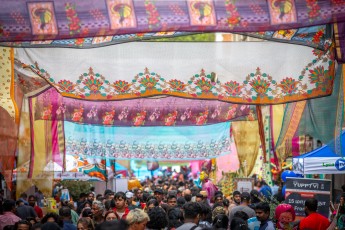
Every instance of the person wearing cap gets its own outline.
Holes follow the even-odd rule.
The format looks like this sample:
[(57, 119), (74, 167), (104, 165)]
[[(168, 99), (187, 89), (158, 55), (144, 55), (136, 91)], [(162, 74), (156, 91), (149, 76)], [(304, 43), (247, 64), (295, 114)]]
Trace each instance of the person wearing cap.
[(126, 197), (125, 193), (121, 192), (117, 192), (114, 197), (115, 205), (115, 207), (113, 209), (114, 213), (115, 211), (121, 220), (122, 219), (125, 220), (127, 216), (130, 211), (128, 207), (126, 207)]
[(248, 216), (250, 218), (255, 217), (256, 215), (254, 210), (248, 206), (250, 203), (250, 194), (247, 192), (243, 192), (241, 195), (241, 203), (240, 205), (233, 208), (229, 214), (229, 222), (230, 224), (233, 218), (235, 213), (239, 211), (241, 211), (245, 212)]
[(162, 189), (158, 188), (154, 190), (154, 195), (157, 200), (159, 204), (161, 204), (163, 199), (164, 193)]
[(127, 191), (125, 195), (126, 195), (126, 200), (128, 209), (131, 210), (136, 209), (134, 208), (139, 208), (141, 207), (137, 207), (134, 202), (134, 205), (133, 202), (134, 194), (132, 192), (128, 191)]

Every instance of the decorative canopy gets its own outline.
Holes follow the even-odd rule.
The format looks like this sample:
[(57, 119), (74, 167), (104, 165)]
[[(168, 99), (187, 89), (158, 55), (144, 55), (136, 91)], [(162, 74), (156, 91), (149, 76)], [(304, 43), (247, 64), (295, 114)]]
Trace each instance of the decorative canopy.
[(57, 92), (55, 88), (51, 88), (37, 96), (37, 100), (34, 100), (32, 107), (35, 110), (33, 120), (62, 120), (74, 122), (81, 124), (87, 124), (111, 126), (199, 126), (209, 124), (214, 124), (231, 120), (256, 120), (256, 113), (255, 106), (249, 105), (241, 105), (209, 100), (186, 99), (174, 97), (150, 98), (146, 98), (117, 101), (103, 101), (105, 102), (80, 100), (63, 97)]
[(246, 32), (269, 31), (298, 28), (345, 21), (345, 12), (344, 1), (338, 0), (313, 1), (309, 0), (240, 0), (152, 0), (110, 0), (100, 1), (86, 0), (82, 1), (72, 0), (60, 0), (35, 2), (24, 0), (2, 0), (0, 11), (0, 42), (32, 41), (42, 41), (49, 44), (53, 40), (67, 39), (65, 43), (70, 43), (69, 39), (131, 34), (153, 32), (169, 32), (173, 31), (188, 32)]
[(120, 100), (162, 95), (174, 96), (192, 99), (203, 99), (224, 101), (234, 103), (257, 104), (270, 104), (283, 103), (329, 95), (332, 91), (334, 76), (334, 49), (330, 48), (328, 40), (328, 47), (326, 51), (319, 50), (304, 46), (271, 42), (221, 43), (138, 43), (128, 43), (114, 46), (83, 50), (62, 48), (58, 49), (44, 48), (18, 49), (16, 53), (16, 60), (22, 64), (16, 71), (21, 72), (23, 67), (32, 71), (43, 78), (60, 92), (64, 96), (89, 100)]

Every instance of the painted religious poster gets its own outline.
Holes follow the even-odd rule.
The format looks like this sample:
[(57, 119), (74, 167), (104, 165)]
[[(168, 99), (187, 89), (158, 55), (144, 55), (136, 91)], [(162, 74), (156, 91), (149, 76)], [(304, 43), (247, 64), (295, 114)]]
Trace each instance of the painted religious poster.
[(252, 178), (235, 178), (234, 180), (235, 186), (235, 190), (236, 190), (242, 193), (245, 192), (251, 193), (250, 192), (252, 189), (253, 191), (254, 179)]
[(32, 27), (32, 34), (35, 35), (57, 35), (58, 33), (58, 29), (54, 10), (54, 6), (53, 2), (28, 2), (27, 5), (29, 13), (31, 23)]
[(268, 0), (269, 12), (270, 10), (271, 24), (273, 25), (280, 24), (297, 22), (297, 16), (295, 2), (294, 0)]
[(327, 218), (328, 218), (329, 214), (330, 197), (331, 181), (329, 180), (314, 179), (304, 178), (287, 178), (286, 183), (285, 202), (293, 206), (296, 213), (296, 218), (300, 219), (305, 217), (304, 204), (307, 199), (311, 198), (315, 198), (318, 202), (318, 212)]
[(216, 16), (213, 1), (211, 0), (189, 0), (187, 1), (190, 18), (190, 24), (194, 26), (215, 26), (217, 22), (216, 20)]
[(108, 13), (110, 19), (111, 27), (113, 30), (125, 28), (133, 28), (137, 27), (137, 25), (135, 13), (133, 3), (131, 0), (107, 0), (106, 3), (107, 3)]

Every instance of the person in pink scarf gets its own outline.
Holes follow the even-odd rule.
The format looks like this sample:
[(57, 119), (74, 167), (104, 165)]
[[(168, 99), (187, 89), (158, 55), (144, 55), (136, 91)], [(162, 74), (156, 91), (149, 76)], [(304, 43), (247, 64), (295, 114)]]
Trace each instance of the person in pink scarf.
[(293, 207), (289, 204), (282, 204), (278, 205), (275, 211), (275, 217), (277, 221), (276, 226), (277, 229), (280, 230), (293, 230), (297, 229), (297, 226), (294, 226), (295, 215), (295, 211)]

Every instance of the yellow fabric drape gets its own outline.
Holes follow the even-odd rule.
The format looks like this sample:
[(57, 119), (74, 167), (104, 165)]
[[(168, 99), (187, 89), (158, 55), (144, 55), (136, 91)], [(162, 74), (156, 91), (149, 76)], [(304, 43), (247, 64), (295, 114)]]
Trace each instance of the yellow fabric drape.
[(240, 164), (246, 163), (244, 172), (246, 176), (250, 175), (254, 167), (257, 157), (260, 145), (259, 127), (257, 121), (238, 121), (236, 122), (232, 122), (232, 128), (233, 134), (237, 149), (238, 156), (239, 158)]
[(280, 134), (283, 122), (284, 114), (284, 105), (280, 104), (278, 105), (271, 105), (272, 109), (272, 120), (273, 128), (272, 126), (273, 133), (272, 137), (273, 137), (274, 144), (276, 144)]
[(279, 135), (279, 139), (283, 139), (282, 140), (278, 146), (276, 146), (276, 152), (280, 163), (281, 163), (287, 158), (285, 157), (291, 156), (292, 151), (291, 141), (295, 134), (298, 128), (304, 109), (306, 105), (306, 101), (298, 101), (300, 102), (295, 102), (296, 104), (293, 112), (290, 119), (289, 125), (285, 134), (285, 136), (282, 132), (280, 137)]
[(19, 120), (18, 117), (18, 113), (16, 105), (14, 98), (14, 74), (13, 70), (14, 64), (14, 59), (13, 48), (11, 48), (1, 47), (0, 58), (0, 106), (5, 109), (16, 122), (17, 124)]

